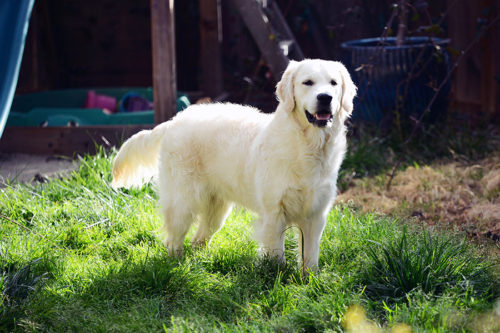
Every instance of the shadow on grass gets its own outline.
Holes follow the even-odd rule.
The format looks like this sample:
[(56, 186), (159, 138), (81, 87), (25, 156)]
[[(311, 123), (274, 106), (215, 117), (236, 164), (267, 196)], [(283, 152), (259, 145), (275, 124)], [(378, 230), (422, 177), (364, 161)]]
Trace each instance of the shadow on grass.
[(29, 300), (29, 296), (34, 293), (38, 292), (45, 282), (50, 278), (52, 263), (47, 260), (42, 260), (42, 258), (34, 259), (21, 267), (12, 262), (8, 264), (6, 259), (4, 258), (4, 254), (0, 252), (2, 259), (0, 270), (0, 331), (10, 331), (15, 327), (14, 322), (15, 318), (21, 315), (23, 307)]
[(4, 317), (0, 328), (12, 331), (20, 327), (44, 331), (65, 331), (78, 330), (84, 327), (90, 331), (109, 330), (119, 330), (157, 331), (172, 326), (174, 318), (184, 318), (183, 322), (195, 321), (204, 327), (232, 325), (240, 321), (250, 321), (253, 315), (268, 317), (280, 306), (279, 300), (256, 306), (273, 293), (277, 283), (281, 285), (297, 280), (300, 275), (296, 265), (279, 266), (273, 259), (242, 255), (230, 261), (219, 250), (208, 257), (196, 254), (177, 259), (170, 258), (163, 250), (145, 260), (133, 262), (126, 261), (117, 268), (111, 268), (105, 273), (98, 273), (84, 281), (77, 279), (68, 286), (57, 288), (46, 288), (33, 290), (24, 306)]

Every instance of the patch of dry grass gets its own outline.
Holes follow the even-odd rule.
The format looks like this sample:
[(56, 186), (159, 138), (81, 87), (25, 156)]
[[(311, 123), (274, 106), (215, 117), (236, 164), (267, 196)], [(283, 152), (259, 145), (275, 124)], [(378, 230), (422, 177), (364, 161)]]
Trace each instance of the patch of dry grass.
[(338, 197), (340, 202), (352, 202), (364, 211), (376, 211), (382, 213), (408, 217), (413, 216), (431, 225), (437, 224), (467, 231), (473, 234), (482, 234), (497, 240), (500, 235), (500, 153), (496, 153), (486, 158), (472, 163), (452, 161), (434, 163), (430, 165), (409, 167), (405, 170), (398, 173), (393, 180), (391, 188), (387, 189), (388, 176), (378, 176), (354, 180), (354, 184)]

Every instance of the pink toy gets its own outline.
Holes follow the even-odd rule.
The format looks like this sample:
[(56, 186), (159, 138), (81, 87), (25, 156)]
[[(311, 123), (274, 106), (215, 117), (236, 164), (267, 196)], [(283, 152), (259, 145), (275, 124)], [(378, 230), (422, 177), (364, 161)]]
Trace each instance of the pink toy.
[(96, 92), (92, 90), (88, 91), (87, 97), (84, 108), (89, 108), (106, 109), (113, 112), (115, 111), (117, 102), (115, 98), (110, 96), (104, 95), (96, 94)]

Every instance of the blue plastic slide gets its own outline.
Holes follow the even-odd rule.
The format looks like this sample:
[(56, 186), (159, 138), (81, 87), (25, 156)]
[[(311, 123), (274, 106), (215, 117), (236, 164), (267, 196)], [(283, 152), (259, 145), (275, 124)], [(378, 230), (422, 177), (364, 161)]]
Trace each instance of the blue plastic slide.
[(10, 110), (16, 87), (23, 53), (25, 40), (27, 33), (34, 0), (0, 0), (0, 139), (3, 132), (6, 121)]

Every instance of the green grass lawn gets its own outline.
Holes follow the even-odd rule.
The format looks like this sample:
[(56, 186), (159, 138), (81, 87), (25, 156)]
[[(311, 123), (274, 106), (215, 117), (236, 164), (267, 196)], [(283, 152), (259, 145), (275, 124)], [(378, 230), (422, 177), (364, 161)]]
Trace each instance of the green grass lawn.
[(209, 249), (192, 250), (187, 238), (185, 256), (181, 259), (169, 258), (157, 231), (161, 224), (154, 191), (150, 185), (141, 190), (115, 191), (109, 186), (111, 157), (101, 153), (99, 157), (85, 157), (79, 170), (67, 178), (33, 185), (10, 185), (0, 190), (0, 331), (104, 332), (213, 331), (300, 332), (346, 331), (359, 332), (405, 332), (410, 327), (416, 332), (500, 332), (500, 314), (498, 265), (481, 246), (465, 241), (463, 235), (423, 231), (408, 221), (361, 213), (348, 206), (337, 206), (331, 211), (321, 245), (319, 272), (302, 278), (296, 256), (297, 240), (292, 230), (288, 232), (286, 240), (288, 265), (280, 268), (270, 259), (259, 257), (257, 245), (252, 239), (252, 223), (256, 216), (243, 209), (236, 209), (213, 241)]

